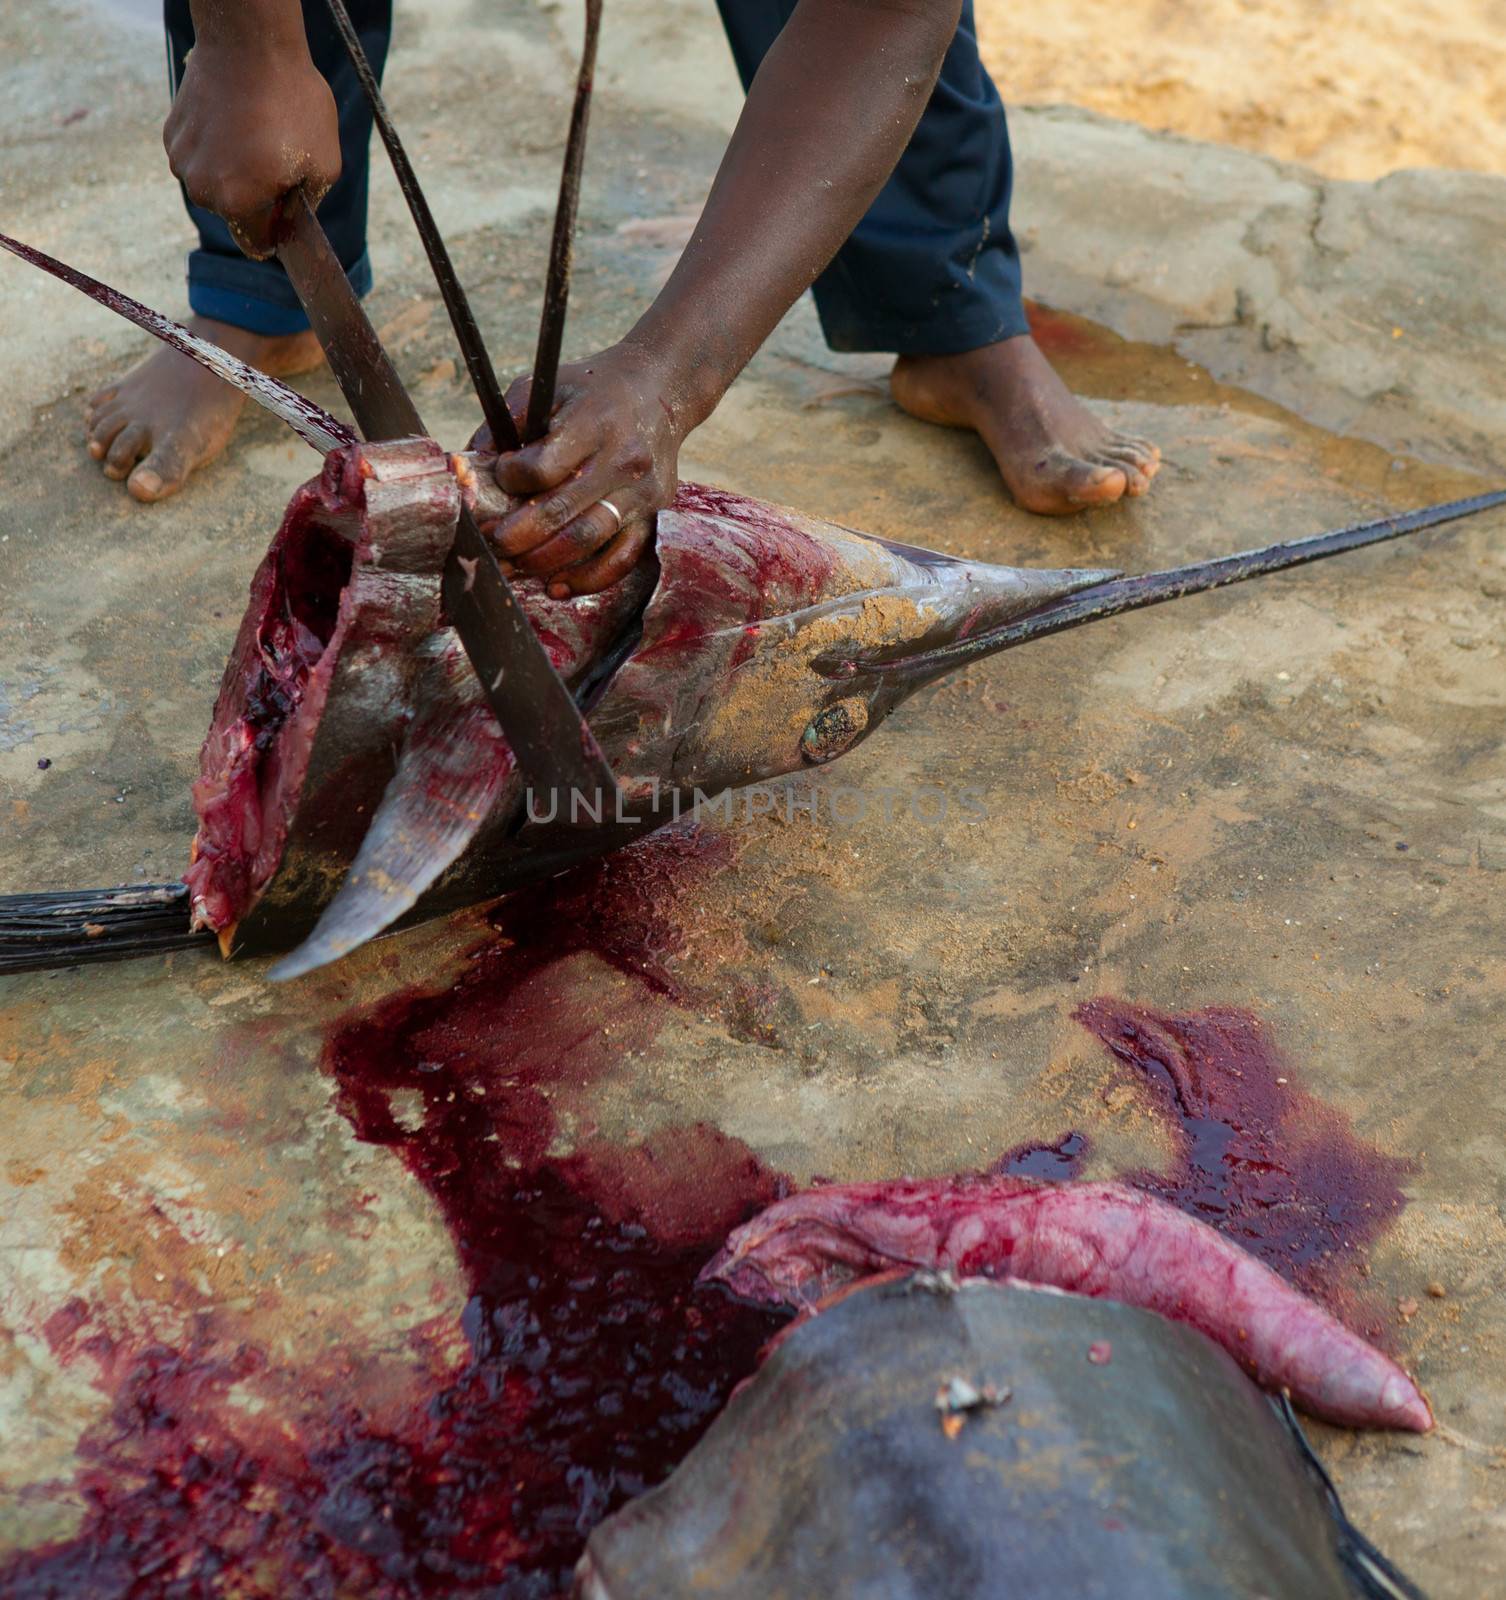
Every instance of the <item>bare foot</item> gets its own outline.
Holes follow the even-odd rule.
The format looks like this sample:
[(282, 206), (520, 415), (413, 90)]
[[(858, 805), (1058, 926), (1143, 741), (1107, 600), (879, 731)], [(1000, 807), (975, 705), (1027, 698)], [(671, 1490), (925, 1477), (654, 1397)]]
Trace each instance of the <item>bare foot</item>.
[(1160, 464), (1160, 451), (1147, 441), (1111, 430), (1072, 395), (1031, 337), (1027, 334), (954, 356), (900, 356), (891, 374), (891, 391), (899, 406), (924, 421), (976, 430), (992, 452), (1011, 495), (1022, 508), (1042, 514), (1065, 514), (1145, 493)]
[[(93, 395), (88, 402), (86, 425), (89, 452), (110, 479), (126, 479), (128, 491), (139, 501), (154, 502), (177, 492), (192, 472), (217, 456), (228, 442), (246, 399), (238, 390), (178, 352), (161, 345), (120, 380)], [(313, 369), (324, 360), (313, 332), (267, 337), (212, 319), (194, 315), (188, 328), (270, 375), (283, 377)]]

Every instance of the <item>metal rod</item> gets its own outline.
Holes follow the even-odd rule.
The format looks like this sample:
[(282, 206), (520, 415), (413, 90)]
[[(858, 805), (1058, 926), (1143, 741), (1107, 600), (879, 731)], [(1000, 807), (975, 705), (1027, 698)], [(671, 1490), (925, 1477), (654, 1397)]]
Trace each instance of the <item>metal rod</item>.
[(499, 451), (517, 450), (521, 442), (470, 304), (415, 173), (389, 115), (376, 78), (343, 0), (326, 1), (362, 88), (433, 271), (494, 444)]
[(1262, 576), (1390, 540), (1506, 505), (1506, 489), (1475, 496), (1244, 552), (1163, 571), (1116, 579), (1052, 602), (1007, 625), (911, 658), (887, 662), (879, 658), (828, 656), (820, 669), (845, 675), (863, 671), (892, 681), (935, 676), (978, 658), (1109, 617)]
[(554, 225), (544, 299), (523, 437), (525, 443), (533, 443), (547, 431), (554, 400), (572, 272), (574, 239), (603, 0), (586, 0), (586, 22), (583, 52), (579, 68)]

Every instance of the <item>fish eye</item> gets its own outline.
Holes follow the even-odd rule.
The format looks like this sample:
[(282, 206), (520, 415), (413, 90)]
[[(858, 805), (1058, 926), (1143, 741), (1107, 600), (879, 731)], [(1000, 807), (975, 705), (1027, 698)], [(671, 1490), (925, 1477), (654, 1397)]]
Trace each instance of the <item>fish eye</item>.
[(800, 740), (803, 760), (813, 765), (823, 764), (844, 753), (867, 729), (869, 718), (867, 700), (860, 697), (849, 697), (821, 709), (806, 727)]

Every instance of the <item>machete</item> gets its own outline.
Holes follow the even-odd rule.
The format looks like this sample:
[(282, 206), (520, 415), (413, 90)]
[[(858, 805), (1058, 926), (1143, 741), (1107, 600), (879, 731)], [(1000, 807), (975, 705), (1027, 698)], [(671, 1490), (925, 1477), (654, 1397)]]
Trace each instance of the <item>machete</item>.
[(301, 439), (322, 454), (357, 442), (357, 434), (346, 424), (282, 382), (250, 366), (157, 311), (39, 249), (0, 232), (0, 247), (64, 282), (206, 368), (286, 422)]
[[(443, 572), (443, 600), (520, 768), (540, 792), (571, 788), (591, 796), (616, 793), (615, 779), (578, 707), (553, 667), (468, 508), (461, 508), (454, 545)], [(370, 441), (427, 435), (427, 430), (352, 288), (306, 196), (299, 190), (285, 201), (277, 255), (296, 291), (363, 435)]]

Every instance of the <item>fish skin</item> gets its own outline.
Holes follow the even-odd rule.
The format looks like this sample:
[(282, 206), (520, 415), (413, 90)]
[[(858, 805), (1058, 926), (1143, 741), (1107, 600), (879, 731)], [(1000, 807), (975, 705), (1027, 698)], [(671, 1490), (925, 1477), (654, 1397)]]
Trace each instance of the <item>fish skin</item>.
[(1420, 1391), (1403, 1370), (1233, 1242), (1165, 1201), (1113, 1182), (1059, 1183), (996, 1175), (821, 1187), (778, 1202), (737, 1230), (701, 1274), (754, 1301), (809, 1307), (844, 1284), (898, 1267), (1018, 1280), (1092, 1297), (1116, 1299), (1188, 1324), (1219, 1343), (1266, 1389), (1288, 1389), (1296, 1403), (1313, 1415), (1343, 1425), (1427, 1432), (1433, 1415)]

